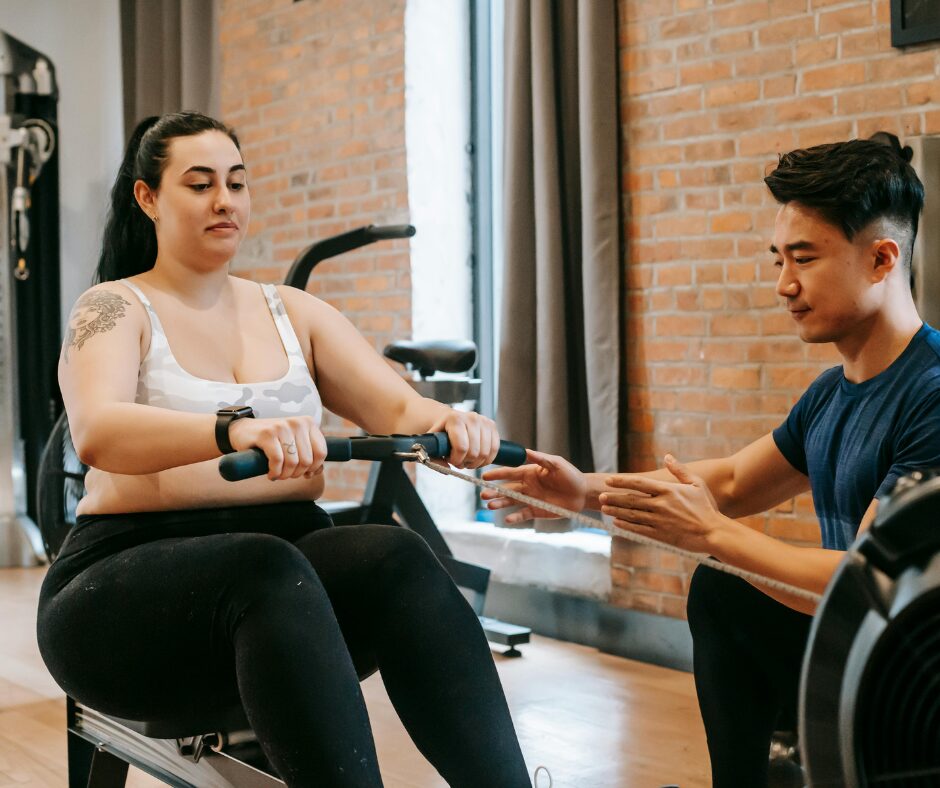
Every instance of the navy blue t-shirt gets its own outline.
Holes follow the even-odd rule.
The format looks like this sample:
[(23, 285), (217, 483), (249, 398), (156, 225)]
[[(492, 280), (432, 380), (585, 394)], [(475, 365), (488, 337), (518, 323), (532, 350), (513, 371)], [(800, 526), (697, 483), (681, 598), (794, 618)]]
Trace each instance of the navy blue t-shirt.
[(882, 373), (859, 384), (848, 382), (841, 367), (829, 369), (813, 382), (784, 421), (772, 434), (778, 448), (792, 466), (809, 477), (815, 507), (821, 528), (823, 548), (846, 550), (854, 540), (861, 521), (872, 500), (888, 494), (899, 477), (917, 469), (940, 467), (940, 332), (924, 324), (900, 356)]

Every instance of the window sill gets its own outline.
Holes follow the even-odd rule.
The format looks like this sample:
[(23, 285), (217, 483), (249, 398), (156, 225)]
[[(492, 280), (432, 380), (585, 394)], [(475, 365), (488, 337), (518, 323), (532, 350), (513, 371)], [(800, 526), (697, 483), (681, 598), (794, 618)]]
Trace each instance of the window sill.
[(608, 600), (610, 593), (610, 537), (604, 534), (579, 531), (556, 533), (540, 533), (529, 529), (503, 528), (487, 523), (451, 517), (437, 519), (438, 527), (458, 559), (489, 568), (495, 581), (511, 585), (533, 586), (600, 600)]

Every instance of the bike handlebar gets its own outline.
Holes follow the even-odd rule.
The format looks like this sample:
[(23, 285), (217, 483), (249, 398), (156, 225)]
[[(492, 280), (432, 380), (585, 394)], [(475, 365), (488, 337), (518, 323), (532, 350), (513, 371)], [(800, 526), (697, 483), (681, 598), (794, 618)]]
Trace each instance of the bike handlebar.
[[(421, 435), (373, 435), (344, 438), (327, 438), (327, 461), (343, 462), (355, 459), (377, 461), (395, 459), (395, 455), (401, 453), (412, 453), (416, 443), (422, 446), (430, 458), (444, 458), (450, 453), (450, 443), (446, 433), (440, 432)], [(266, 474), (268, 470), (267, 456), (258, 447), (225, 455), (219, 461), (219, 471), (223, 478), (229, 481), (237, 481)], [(508, 466), (518, 466), (527, 462), (525, 446), (508, 441), (502, 441), (493, 463)]]

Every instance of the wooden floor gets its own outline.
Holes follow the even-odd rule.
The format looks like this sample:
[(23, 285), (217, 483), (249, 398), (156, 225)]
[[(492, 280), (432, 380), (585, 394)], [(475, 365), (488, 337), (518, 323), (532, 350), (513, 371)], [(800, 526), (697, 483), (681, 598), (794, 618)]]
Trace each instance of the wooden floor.
[[(668, 783), (690, 788), (709, 785), (704, 735), (690, 675), (598, 653), (593, 649), (537, 637), (524, 650), (523, 659), (495, 657), (530, 770), (543, 763), (551, 770), (555, 788), (657, 787)], [(35, 642), (35, 608), (44, 569), (1, 569), (0, 574), (0, 788), (57, 788), (67, 785), (63, 695), (44, 669)], [(413, 746), (398, 720), (377, 675), (364, 684), (385, 783), (388, 788), (436, 788), (446, 785)], [(135, 788), (154, 787), (162, 784), (137, 771), (127, 782)]]

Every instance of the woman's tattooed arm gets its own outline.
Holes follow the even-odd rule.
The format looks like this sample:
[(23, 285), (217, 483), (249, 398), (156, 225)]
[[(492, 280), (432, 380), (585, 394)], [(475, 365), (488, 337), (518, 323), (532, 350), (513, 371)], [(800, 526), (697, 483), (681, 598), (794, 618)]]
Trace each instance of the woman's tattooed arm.
[(67, 331), (63, 348), (63, 358), (68, 363), (70, 347), (80, 350), (84, 343), (95, 334), (104, 333), (114, 328), (117, 320), (125, 315), (125, 308), (131, 304), (118, 294), (104, 290), (96, 290), (83, 295), (74, 307)]

